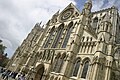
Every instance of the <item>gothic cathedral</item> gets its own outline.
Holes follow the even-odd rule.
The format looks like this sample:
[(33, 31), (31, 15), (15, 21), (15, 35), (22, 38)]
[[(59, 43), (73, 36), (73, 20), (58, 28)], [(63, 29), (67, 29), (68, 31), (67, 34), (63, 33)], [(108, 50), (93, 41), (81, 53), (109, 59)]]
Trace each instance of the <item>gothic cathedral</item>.
[(113, 6), (109, 8), (94, 12), (91, 12), (92, 5), (92, 1), (88, 0), (85, 4), (83, 10), (80, 12), (71, 2), (63, 11), (59, 12), (59, 11), (55, 13), (49, 21), (44, 26), (41, 26), (41, 23), (37, 23), (30, 33), (29, 33), (27, 37), (19, 47), (18, 47), (10, 61), (6, 67), (7, 68), (12, 71), (25, 73), (26, 75), (27, 80), (31, 80), (29, 79), (32, 78), (35, 80), (120, 80), (120, 23), (120, 19), (119, 15), (118, 10), (117, 8)]

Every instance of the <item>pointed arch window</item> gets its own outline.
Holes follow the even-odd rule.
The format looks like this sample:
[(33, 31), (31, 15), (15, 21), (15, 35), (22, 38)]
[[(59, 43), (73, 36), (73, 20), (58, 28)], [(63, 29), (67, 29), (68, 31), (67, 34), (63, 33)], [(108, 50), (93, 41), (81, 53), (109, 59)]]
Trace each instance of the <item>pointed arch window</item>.
[(52, 46), (52, 48), (56, 48), (61, 38), (63, 32), (64, 26), (64, 24), (62, 24), (58, 27), (56, 36)]
[(52, 71), (55, 72), (56, 72), (58, 65), (57, 67), (59, 60), (59, 59), (61, 55), (59, 53), (55, 58)]
[(57, 56), (54, 62), (53, 69), (54, 72), (59, 73), (60, 73), (62, 67), (64, 62), (64, 59), (66, 55), (65, 55), (61, 57), (59, 56), (58, 58)]
[(58, 65), (59, 63), (58, 70), (57, 72), (59, 73), (61, 70), (63, 66), (65, 57), (66, 57), (66, 53), (63, 53), (60, 59), (59, 58), (59, 62)]
[(75, 64), (72, 75), (73, 76), (77, 77), (78, 72), (80, 67), (80, 60), (78, 59)]
[(71, 33), (73, 29), (73, 22), (71, 22), (68, 26), (66, 36), (63, 43), (62, 48), (65, 48), (67, 44)]
[(84, 65), (81, 77), (82, 78), (86, 79), (86, 76), (88, 71), (89, 65), (89, 61), (86, 61), (84, 64)]
[(48, 37), (46, 42), (44, 44), (44, 48), (47, 48), (49, 45), (50, 41), (52, 38), (53, 34), (55, 30), (55, 25), (51, 30)]
[(56, 71), (56, 73), (59, 73), (61, 69), (62, 65), (64, 61), (64, 59), (60, 58), (58, 60)]
[(51, 56), (50, 50), (47, 50), (46, 60), (49, 61), (49, 60)]
[(43, 53), (42, 59), (45, 60), (46, 58), (46, 49)]
[(105, 31), (108, 31), (108, 24), (106, 24), (106, 28)]
[(96, 32), (98, 21), (98, 17), (95, 17), (93, 21), (93, 28)]

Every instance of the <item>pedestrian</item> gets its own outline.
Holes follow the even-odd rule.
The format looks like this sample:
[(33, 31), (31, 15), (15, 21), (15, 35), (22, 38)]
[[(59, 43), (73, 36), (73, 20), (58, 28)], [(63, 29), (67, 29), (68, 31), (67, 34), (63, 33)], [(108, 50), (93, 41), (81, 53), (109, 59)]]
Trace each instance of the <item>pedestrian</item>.
[(23, 74), (20, 76), (20, 80), (25, 80), (25, 74)]
[(18, 73), (15, 78), (16, 80), (20, 80), (21, 73)]
[(17, 80), (21, 80), (20, 77), (22, 75), (18, 75)]

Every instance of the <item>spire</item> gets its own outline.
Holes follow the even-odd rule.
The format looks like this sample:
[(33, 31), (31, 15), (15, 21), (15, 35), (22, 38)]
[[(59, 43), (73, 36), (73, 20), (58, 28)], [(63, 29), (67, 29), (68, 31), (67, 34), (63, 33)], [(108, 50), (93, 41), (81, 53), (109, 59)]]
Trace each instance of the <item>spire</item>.
[(85, 2), (86, 9), (87, 7), (90, 11), (92, 7), (92, 0), (88, 0), (86, 4)]
[(53, 16), (58, 16), (59, 15), (59, 11), (60, 11), (59, 9)]
[(43, 24), (42, 23), (42, 21), (40, 21), (39, 25)]
[(36, 23), (34, 27), (35, 28), (40, 27), (42, 23), (42, 21), (41, 21), (37, 23)]
[(56, 13), (56, 15), (58, 15), (60, 11), (60, 8)]
[(89, 1), (87, 2), (92, 4), (92, 0), (87, 0)]
[(42, 25), (42, 27), (43, 29), (45, 25)]
[(83, 14), (87, 14), (87, 15), (91, 13), (92, 4), (92, 0), (88, 0), (84, 5), (83, 12), (82, 10)]

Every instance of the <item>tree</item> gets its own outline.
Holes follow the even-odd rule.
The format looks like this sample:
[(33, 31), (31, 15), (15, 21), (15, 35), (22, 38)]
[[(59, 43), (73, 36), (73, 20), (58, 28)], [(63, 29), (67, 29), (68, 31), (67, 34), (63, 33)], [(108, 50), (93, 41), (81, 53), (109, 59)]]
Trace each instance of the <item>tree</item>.
[(2, 41), (3, 40), (0, 40), (0, 44)]
[(8, 61), (9, 61), (9, 58), (7, 57), (7, 53), (5, 53), (5, 49), (8, 48), (2, 44), (2, 40), (0, 40), (0, 66), (6, 67), (4, 66), (6, 66)]
[(10, 59), (8, 57), (4, 57), (6, 58), (4, 59), (1, 66), (4, 67), (6, 66)]
[(7, 47), (2, 44), (2, 40), (0, 40), (0, 54), (4, 54), (4, 52)]

